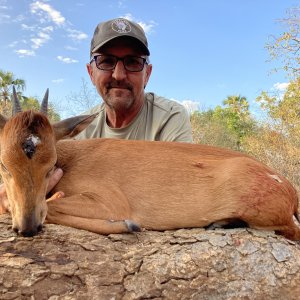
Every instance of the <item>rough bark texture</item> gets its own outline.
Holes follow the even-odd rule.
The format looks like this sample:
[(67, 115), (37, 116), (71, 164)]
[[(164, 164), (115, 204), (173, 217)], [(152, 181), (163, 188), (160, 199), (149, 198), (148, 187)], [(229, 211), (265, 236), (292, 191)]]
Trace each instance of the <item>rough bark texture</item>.
[(137, 234), (117, 234), (106, 236), (56, 225), (47, 225), (41, 234), (32, 238), (17, 237), (11, 230), (9, 215), (2, 215), (0, 219), (0, 299), (159, 299), (300, 299), (300, 246), (272, 233), (245, 229), (224, 230), (220, 229), (214, 231), (197, 229), (157, 232), (148, 231)]

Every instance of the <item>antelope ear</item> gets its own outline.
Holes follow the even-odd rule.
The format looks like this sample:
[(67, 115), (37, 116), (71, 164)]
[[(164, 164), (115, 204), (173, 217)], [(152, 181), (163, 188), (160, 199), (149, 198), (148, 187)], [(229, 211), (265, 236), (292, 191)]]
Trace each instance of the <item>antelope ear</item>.
[(55, 133), (56, 139), (57, 141), (64, 138), (70, 138), (75, 136), (83, 130), (97, 117), (98, 113), (94, 113), (96, 114), (88, 115), (82, 115), (74, 117), (69, 118), (52, 124)]
[(5, 125), (7, 121), (7, 118), (5, 117), (1, 114), (0, 115), (0, 132), (1, 132)]
[(46, 92), (42, 101), (40, 112), (44, 113), (47, 117), (48, 113), (48, 103), (49, 91), (49, 87), (46, 91)]

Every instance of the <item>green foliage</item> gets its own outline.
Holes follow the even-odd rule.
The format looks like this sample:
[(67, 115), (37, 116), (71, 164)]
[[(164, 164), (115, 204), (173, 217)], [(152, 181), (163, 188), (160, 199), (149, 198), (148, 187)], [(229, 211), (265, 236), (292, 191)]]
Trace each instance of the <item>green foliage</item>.
[[(38, 110), (40, 109), (40, 105), (37, 99), (33, 97), (27, 97), (21, 94), (25, 87), (25, 80), (16, 78), (12, 72), (0, 70), (0, 113), (10, 118), (12, 111), (12, 102), (11, 104), (12, 96), (12, 89), (14, 85), (15, 87), (23, 110), (31, 109)], [(60, 116), (54, 109), (53, 105), (49, 104), (48, 109), (48, 116), (51, 121), (56, 121), (60, 120)]]
[(207, 111), (195, 111), (191, 116), (191, 121), (193, 132), (193, 138), (195, 143), (213, 145), (222, 147), (226, 148), (237, 149), (238, 138), (227, 126), (226, 122), (223, 120), (215, 117), (215, 110), (209, 110)]
[(15, 78), (15, 76), (12, 72), (0, 70), (0, 113), (5, 114), (3, 115), (9, 116), (11, 112), (11, 103), (10, 103), (12, 91), (12, 87), (15, 86), (16, 90), (20, 92), (24, 90), (25, 86), (25, 81), (22, 79)]
[(276, 131), (286, 136), (295, 142), (300, 147), (300, 77), (290, 82), (284, 95), (271, 95), (266, 92), (262, 92), (260, 96), (256, 99), (258, 103), (260, 103), (261, 108), (266, 112), (269, 117), (269, 121), (272, 126), (271, 128)]
[(14, 85), (17, 91), (23, 91), (25, 88), (25, 81), (22, 79), (15, 78), (15, 76), (12, 72), (0, 70), (0, 101), (5, 101), (9, 100), (9, 95), (11, 94), (12, 90), (12, 86)]
[[(40, 110), (40, 104), (38, 100), (36, 98), (32, 97), (21, 96), (20, 99), (22, 109), (25, 110), (31, 109), (36, 110)], [(55, 110), (52, 104), (50, 103), (48, 106), (48, 116), (49, 120), (53, 122), (61, 120), (59, 115)]]
[[(223, 107), (217, 106), (214, 110), (210, 110), (206, 112), (197, 112), (192, 115), (191, 119), (192, 123), (195, 127), (194, 138), (201, 143), (212, 143), (212, 144), (224, 147), (228, 147), (239, 150), (241, 149), (242, 139), (248, 134), (255, 130), (256, 122), (251, 117), (249, 109), (249, 104), (246, 98), (239, 95), (229, 96), (223, 101)], [(204, 132), (201, 133), (201, 127), (202, 127)], [(205, 131), (206, 127), (210, 130)]]
[(255, 157), (262, 162), (273, 168), (288, 178), (300, 192), (300, 176), (299, 169), (300, 147), (296, 145), (296, 139), (293, 137), (289, 137), (279, 132), (273, 130), (271, 125), (267, 123), (260, 127), (257, 131), (245, 137), (243, 141), (243, 150), (250, 155)]

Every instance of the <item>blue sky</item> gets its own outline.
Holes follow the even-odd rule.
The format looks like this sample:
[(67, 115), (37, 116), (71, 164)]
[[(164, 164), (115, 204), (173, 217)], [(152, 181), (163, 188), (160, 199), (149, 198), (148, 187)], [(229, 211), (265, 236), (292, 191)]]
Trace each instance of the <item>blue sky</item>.
[(212, 108), (221, 103), (227, 96), (239, 94), (246, 97), (254, 109), (253, 102), (262, 90), (271, 91), (276, 87), (284, 86), (288, 80), (283, 73), (269, 74), (278, 63), (266, 63), (269, 57), (265, 45), (271, 35), (278, 35), (286, 29), (278, 20), (286, 17), (288, 9), (299, 5), (299, 1), (289, 0), (155, 0), (148, 1), (136, 0), (66, 0), (62, 1), (56, 0), (0, 0), (0, 69), (13, 72), (16, 76), (26, 81), (25, 95), (42, 98), (46, 88), (50, 87), (50, 99), (62, 115), (74, 114), (67, 100), (72, 93), (79, 93), (83, 79), (89, 82), (86, 65), (89, 59), (89, 46), (94, 29), (99, 22), (118, 17), (126, 17), (141, 24), (147, 33), (151, 54), (150, 59), (154, 69), (146, 90), (203, 109)]

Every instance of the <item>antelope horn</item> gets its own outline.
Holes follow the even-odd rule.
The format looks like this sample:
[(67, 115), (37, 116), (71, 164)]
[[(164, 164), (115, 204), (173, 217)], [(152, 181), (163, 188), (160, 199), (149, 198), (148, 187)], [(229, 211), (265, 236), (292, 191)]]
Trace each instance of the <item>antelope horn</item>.
[(22, 112), (22, 110), (20, 102), (15, 89), (15, 86), (13, 86), (13, 103), (12, 101), (13, 107), (12, 114), (13, 116), (19, 112)]
[(40, 112), (44, 113), (46, 116), (48, 113), (48, 100), (49, 92), (49, 88), (47, 88), (47, 89), (42, 102)]

